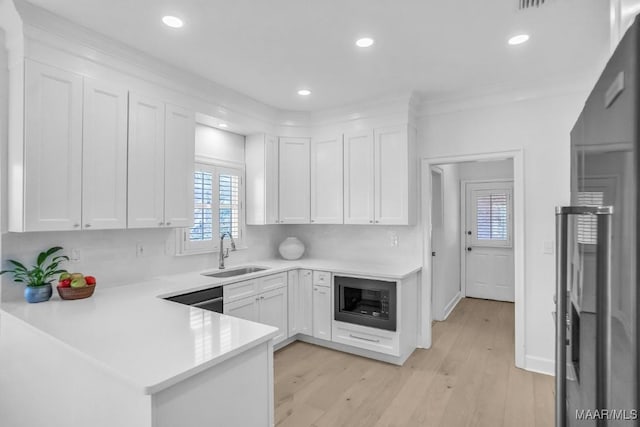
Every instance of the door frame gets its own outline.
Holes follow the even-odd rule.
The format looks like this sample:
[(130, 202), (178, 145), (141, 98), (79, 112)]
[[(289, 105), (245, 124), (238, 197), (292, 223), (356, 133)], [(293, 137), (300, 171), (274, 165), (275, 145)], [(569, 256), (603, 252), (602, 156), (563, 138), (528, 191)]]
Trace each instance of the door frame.
[(431, 324), (433, 317), (431, 295), (432, 286), (431, 275), (431, 193), (431, 167), (443, 164), (456, 163), (483, 160), (498, 160), (513, 159), (513, 181), (514, 189), (513, 212), (513, 226), (514, 242), (515, 343), (515, 366), (525, 369), (525, 350), (526, 336), (525, 321), (526, 317), (525, 296), (525, 265), (524, 261), (525, 245), (524, 227), (525, 223), (524, 206), (524, 149), (504, 151), (471, 153), (463, 155), (452, 155), (425, 157), (421, 159), (421, 208), (423, 223), (423, 273), (421, 277), (421, 283), (419, 322), (419, 347), (430, 348), (432, 344), (432, 335)]
[(514, 251), (514, 263), (515, 261), (515, 198), (515, 192), (514, 179), (504, 178), (497, 179), (463, 180), (460, 181), (460, 234), (461, 272), (460, 278), (461, 282), (461, 297), (466, 297), (466, 239), (465, 235), (466, 225), (467, 206), (466, 195), (466, 188), (467, 184), (480, 183), (512, 183), (513, 192), (512, 217), (512, 248)]

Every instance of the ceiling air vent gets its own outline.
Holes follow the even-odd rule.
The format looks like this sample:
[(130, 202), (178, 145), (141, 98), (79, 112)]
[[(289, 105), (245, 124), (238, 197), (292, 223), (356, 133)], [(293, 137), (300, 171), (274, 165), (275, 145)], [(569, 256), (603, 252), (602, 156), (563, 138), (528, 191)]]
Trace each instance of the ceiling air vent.
[(546, 2), (544, 1), (546, 0), (518, 0), (519, 5), (519, 9), (523, 9), (533, 7), (533, 6), (538, 7)]

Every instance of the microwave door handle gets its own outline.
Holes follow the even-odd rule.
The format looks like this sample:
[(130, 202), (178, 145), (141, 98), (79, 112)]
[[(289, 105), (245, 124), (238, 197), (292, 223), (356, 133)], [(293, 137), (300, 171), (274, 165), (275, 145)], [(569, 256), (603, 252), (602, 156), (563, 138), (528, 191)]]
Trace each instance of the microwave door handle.
[(561, 212), (561, 208), (557, 208), (556, 213), (556, 321), (555, 323), (556, 333), (555, 353), (556, 358), (555, 369), (556, 397), (555, 406), (556, 421), (555, 423), (556, 427), (565, 427), (566, 422), (566, 326), (563, 320), (566, 318), (567, 304), (567, 265), (568, 243), (568, 214)]
[(611, 384), (610, 368), (611, 352), (611, 290), (612, 236), (612, 214), (602, 214), (597, 216), (596, 281), (596, 347), (596, 408), (604, 409), (609, 407), (608, 403)]

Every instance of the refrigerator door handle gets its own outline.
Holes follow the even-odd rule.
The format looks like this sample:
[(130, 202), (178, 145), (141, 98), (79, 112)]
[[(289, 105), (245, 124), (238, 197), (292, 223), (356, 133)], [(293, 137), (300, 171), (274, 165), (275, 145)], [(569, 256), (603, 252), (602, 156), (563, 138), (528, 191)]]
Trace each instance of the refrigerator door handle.
[(555, 367), (556, 396), (555, 409), (556, 418), (555, 427), (566, 427), (566, 353), (565, 349), (566, 335), (566, 327), (563, 321), (557, 321), (557, 319), (564, 319), (567, 311), (567, 247), (568, 245), (567, 214), (559, 213), (561, 208), (557, 208), (556, 213), (556, 323), (555, 321), (556, 331), (555, 356), (556, 360)]
[(612, 341), (611, 336), (611, 280), (612, 250), (612, 217), (610, 213), (606, 215), (598, 215), (597, 227), (596, 274), (597, 281), (596, 288), (596, 336), (598, 340), (596, 344), (596, 408), (601, 409), (609, 408), (610, 382), (610, 366)]
[[(556, 362), (555, 366), (556, 396), (556, 427), (566, 427), (566, 375), (567, 371), (566, 356), (567, 326), (562, 319), (567, 319), (568, 297), (568, 216), (573, 215), (596, 215), (598, 219), (597, 277), (598, 283), (597, 288), (602, 295), (597, 295), (598, 304), (597, 309), (599, 322), (596, 327), (600, 337), (604, 337), (604, 343), (599, 343), (597, 353), (597, 384), (608, 384), (608, 365), (610, 348), (609, 321), (610, 270), (611, 266), (611, 216), (614, 208), (610, 206), (567, 206), (556, 208), (556, 319), (560, 319), (556, 324)], [(604, 387), (598, 386), (596, 401), (598, 408), (603, 409), (607, 407), (608, 385)]]

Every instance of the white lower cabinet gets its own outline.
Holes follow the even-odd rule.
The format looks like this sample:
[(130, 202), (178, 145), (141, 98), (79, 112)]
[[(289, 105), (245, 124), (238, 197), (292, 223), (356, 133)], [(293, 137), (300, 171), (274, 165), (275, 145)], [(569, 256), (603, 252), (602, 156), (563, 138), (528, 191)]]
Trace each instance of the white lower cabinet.
[(223, 310), (225, 314), (243, 319), (258, 322), (258, 300), (254, 297), (249, 297), (242, 299), (227, 303), (225, 301)]
[(224, 306), (223, 310), (224, 314), (277, 327), (280, 331), (274, 339), (274, 345), (288, 338), (288, 319), (287, 278), (286, 272), (260, 278), (236, 283), (225, 286)]
[(393, 332), (340, 322), (334, 322), (333, 331), (333, 342), (349, 345), (360, 348), (396, 356), (400, 355), (399, 337), (397, 333)]
[[(316, 338), (323, 339), (329, 341), (331, 340), (332, 318), (332, 305), (330, 279), (329, 283), (313, 281), (313, 336)], [(318, 272), (314, 272), (314, 278), (318, 276)]]
[(259, 315), (258, 322), (279, 328), (279, 333), (274, 339), (274, 345), (280, 342), (288, 337), (288, 333), (287, 322), (288, 318), (287, 313), (287, 287), (282, 287), (274, 290), (265, 292), (259, 295), (258, 308)]
[(312, 301), (313, 297), (312, 274), (312, 270), (295, 270), (289, 272), (288, 284), (289, 290), (289, 337), (299, 334), (312, 335), (313, 331), (312, 325), (313, 319), (312, 315), (313, 309)]

